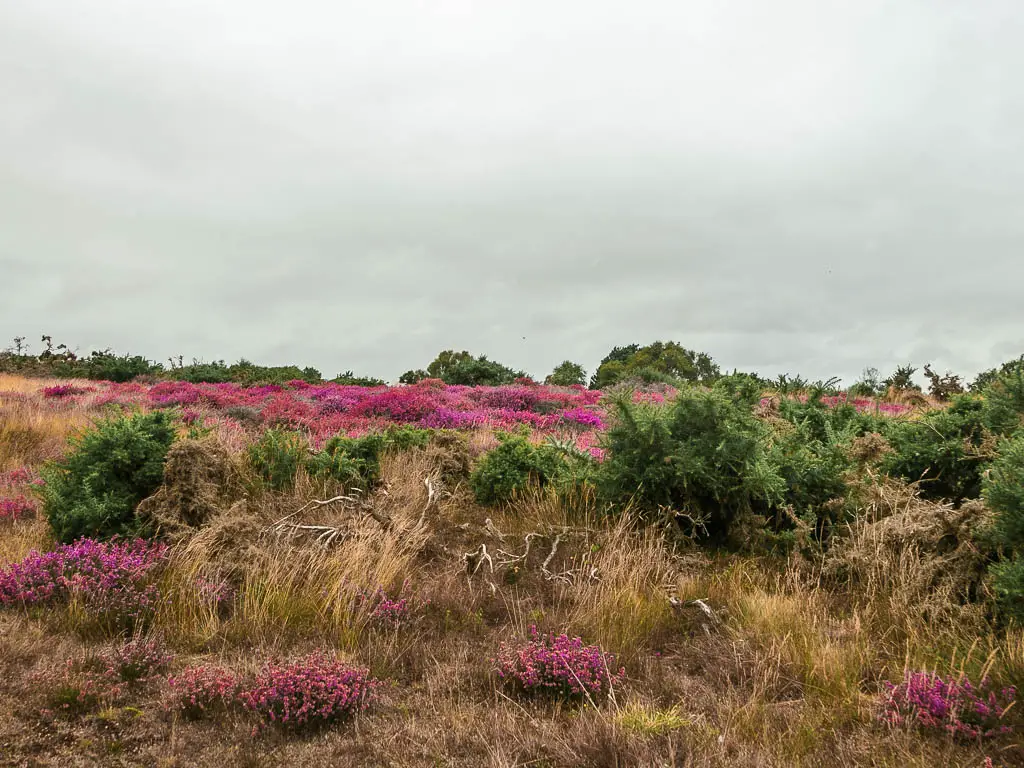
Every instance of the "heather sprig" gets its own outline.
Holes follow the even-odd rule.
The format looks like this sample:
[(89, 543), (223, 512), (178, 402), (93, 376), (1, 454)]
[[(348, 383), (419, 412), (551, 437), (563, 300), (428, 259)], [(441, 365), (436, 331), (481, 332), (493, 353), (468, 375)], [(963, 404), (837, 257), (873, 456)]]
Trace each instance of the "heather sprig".
[(900, 683), (884, 682), (885, 698), (879, 719), (892, 726), (913, 725), (928, 730), (945, 732), (956, 738), (971, 739), (986, 738), (1010, 732), (1013, 728), (1002, 719), (1016, 698), (1016, 690), (1012, 687), (994, 689), (986, 678), (976, 685), (964, 676), (947, 680), (934, 673), (908, 671)]
[(553, 695), (561, 698), (594, 700), (608, 696), (615, 686), (625, 679), (625, 668), (616, 669), (614, 656), (606, 653), (598, 645), (585, 645), (580, 637), (569, 638), (565, 633), (555, 636), (539, 634), (536, 626), (530, 626), (531, 640), (523, 645), (515, 647), (502, 643), (496, 661), (498, 678), (528, 693)]

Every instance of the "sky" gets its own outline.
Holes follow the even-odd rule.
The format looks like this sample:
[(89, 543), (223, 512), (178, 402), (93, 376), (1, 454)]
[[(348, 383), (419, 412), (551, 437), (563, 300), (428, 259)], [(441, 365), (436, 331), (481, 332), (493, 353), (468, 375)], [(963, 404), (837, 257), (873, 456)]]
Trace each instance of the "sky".
[(886, 373), (906, 362), (969, 375), (1024, 353), (1024, 48), (1024, 5), (1018, 0), (632, 0), (500, 0), (245, 1), (0, 0), (0, 347), (19, 334), (36, 343), (44, 332), (80, 351), (107, 348), (151, 357), (314, 365), (329, 377), (347, 369), (392, 380), (406, 369), (424, 367), (443, 348), (465, 349), (542, 376), (567, 357), (592, 370), (612, 346), (669, 339), (712, 355), (723, 368), (854, 381), (867, 365)]

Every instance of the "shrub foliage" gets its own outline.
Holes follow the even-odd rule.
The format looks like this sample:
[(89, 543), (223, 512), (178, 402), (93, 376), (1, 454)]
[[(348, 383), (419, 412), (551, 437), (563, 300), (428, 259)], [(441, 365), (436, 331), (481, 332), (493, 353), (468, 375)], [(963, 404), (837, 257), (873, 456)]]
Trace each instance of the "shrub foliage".
[(130, 536), (143, 532), (144, 527), (135, 514), (137, 504), (156, 490), (162, 481), (164, 460), (176, 434), (168, 413), (159, 411), (103, 421), (72, 440), (70, 452), (64, 460), (49, 465), (42, 470), (46, 482), (43, 487), (44, 509), (58, 541), (70, 542), (81, 537), (106, 538), (117, 535)]

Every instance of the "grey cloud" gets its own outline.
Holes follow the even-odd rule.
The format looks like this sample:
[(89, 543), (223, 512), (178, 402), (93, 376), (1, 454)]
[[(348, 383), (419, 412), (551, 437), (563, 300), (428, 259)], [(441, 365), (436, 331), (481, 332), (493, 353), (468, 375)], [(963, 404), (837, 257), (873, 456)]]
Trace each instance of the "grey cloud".
[(713, 4), (579, 2), (318, 4), (187, 0), (159, 11), (123, 0), (82, 0), (71, 15), (63, 3), (41, 0), (0, 7), (0, 326), (9, 336), (47, 332), (84, 347), (315, 364), (329, 374), (350, 368), (393, 378), (446, 347), (470, 348), (542, 375), (566, 356), (592, 367), (612, 345), (670, 337), (713, 354), (725, 367), (854, 379), (867, 364), (886, 370), (909, 360), (970, 373), (1024, 351), (1024, 305), (1018, 299), (1024, 226), (1018, 210), (1024, 186), (1024, 94), (1013, 83), (1024, 12), (1016, 2), (794, 0)]

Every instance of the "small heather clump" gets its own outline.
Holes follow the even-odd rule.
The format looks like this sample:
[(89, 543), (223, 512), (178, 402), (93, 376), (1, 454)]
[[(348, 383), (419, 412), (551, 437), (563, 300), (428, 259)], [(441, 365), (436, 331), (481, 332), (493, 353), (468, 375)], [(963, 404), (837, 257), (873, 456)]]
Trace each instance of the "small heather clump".
[(20, 493), (16, 495), (0, 497), (0, 522), (9, 521), (14, 521), (31, 518), (35, 516), (38, 509), (38, 503), (33, 499)]
[(46, 704), (41, 714), (75, 717), (111, 704), (121, 698), (127, 687), (104, 657), (94, 658), (69, 659), (57, 670), (47, 670), (32, 676), (33, 685), (38, 690), (42, 691)]
[(68, 384), (66, 385), (57, 385), (43, 388), (42, 392), (44, 397), (48, 399), (59, 399), (84, 394), (93, 390)]
[(0, 473), (0, 488), (12, 488), (23, 485), (40, 485), (42, 481), (31, 467), (17, 467), (19, 468)]
[(593, 699), (609, 695), (615, 685), (621, 683), (626, 676), (623, 667), (614, 672), (614, 657), (595, 645), (586, 646), (580, 637), (570, 638), (564, 634), (556, 636), (539, 635), (536, 626), (530, 626), (531, 640), (522, 646), (512, 648), (502, 643), (496, 660), (498, 677), (503, 681), (516, 686), (527, 693), (545, 693), (560, 697), (575, 699), (586, 698)]
[(197, 720), (225, 710), (237, 701), (239, 689), (238, 681), (231, 672), (217, 667), (197, 666), (184, 669), (180, 674), (169, 678), (170, 697), (169, 708), (189, 719)]
[(947, 681), (938, 675), (925, 672), (907, 672), (902, 683), (885, 682), (886, 696), (880, 716), (881, 721), (893, 726), (914, 725), (929, 730), (946, 732), (956, 738), (979, 739), (1010, 732), (1012, 728), (1003, 721), (1003, 716), (1014, 702), (1016, 691), (1013, 687), (994, 690), (985, 679), (977, 686), (964, 677)]
[(410, 582), (406, 581), (394, 597), (388, 596), (382, 586), (371, 592), (361, 590), (357, 593), (356, 600), (357, 605), (369, 606), (368, 620), (370, 625), (381, 628), (397, 629), (410, 623), (415, 613), (425, 606), (428, 602), (421, 602), (414, 596), (408, 594)]
[(194, 584), (201, 600), (219, 610), (229, 605), (234, 599), (237, 593), (235, 589), (226, 579), (209, 579), (205, 577), (199, 576), (194, 579)]
[(244, 707), (258, 716), (268, 725), (272, 724), (291, 729), (300, 729), (325, 725), (345, 719), (367, 709), (380, 682), (371, 678), (368, 670), (350, 667), (338, 659), (318, 652), (294, 662), (282, 665), (271, 664), (264, 668), (255, 681), (241, 692), (239, 698)]
[(167, 652), (159, 640), (136, 637), (103, 654), (110, 671), (124, 682), (137, 682), (151, 678), (158, 672), (162, 671), (173, 661), (174, 655)]
[(156, 576), (166, 557), (167, 545), (150, 543), (143, 540), (100, 542), (88, 539), (82, 539), (72, 544), (62, 545), (47, 553), (32, 552), (23, 560), (0, 569), (0, 606), (32, 606), (58, 604), (76, 601), (88, 615), (114, 623), (121, 628), (135, 626), (152, 614), (160, 598)]

